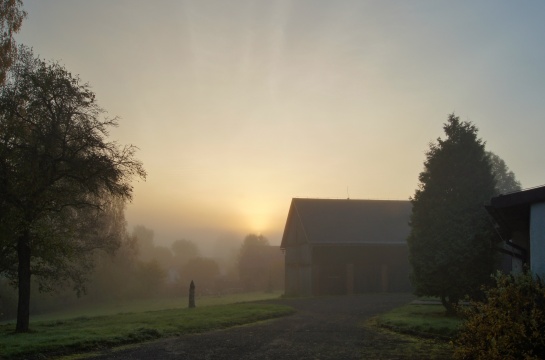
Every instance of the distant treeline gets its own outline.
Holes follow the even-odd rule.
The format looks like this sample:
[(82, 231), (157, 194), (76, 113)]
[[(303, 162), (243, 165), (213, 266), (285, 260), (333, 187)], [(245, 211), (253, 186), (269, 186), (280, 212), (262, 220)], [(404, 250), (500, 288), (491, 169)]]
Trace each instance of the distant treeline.
[[(145, 298), (186, 296), (192, 279), (196, 283), (197, 295), (219, 295), (237, 292), (258, 291), (270, 291), (283, 289), (284, 275), (283, 255), (278, 247), (271, 246), (265, 237), (252, 234), (248, 235), (240, 247), (225, 253), (223, 257), (212, 258), (202, 256), (200, 249), (193, 241), (182, 239), (173, 242), (170, 247), (156, 245), (154, 241), (154, 232), (143, 226), (136, 226), (130, 235), (125, 236), (120, 248), (112, 255), (97, 249), (93, 254), (95, 266), (89, 275), (85, 291), (79, 298), (70, 286), (65, 286), (53, 292), (41, 292), (37, 283), (33, 283), (32, 291), (31, 314), (38, 314), (96, 302), (126, 301)], [(15, 318), (17, 309), (17, 291), (6, 278), (0, 278), (0, 321)]]

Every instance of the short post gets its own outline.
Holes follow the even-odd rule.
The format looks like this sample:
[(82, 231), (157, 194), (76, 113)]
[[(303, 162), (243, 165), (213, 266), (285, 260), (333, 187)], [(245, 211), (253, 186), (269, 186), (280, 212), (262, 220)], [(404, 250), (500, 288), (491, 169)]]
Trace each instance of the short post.
[(189, 308), (195, 308), (195, 286), (193, 280), (192, 280), (190, 285), (189, 294)]

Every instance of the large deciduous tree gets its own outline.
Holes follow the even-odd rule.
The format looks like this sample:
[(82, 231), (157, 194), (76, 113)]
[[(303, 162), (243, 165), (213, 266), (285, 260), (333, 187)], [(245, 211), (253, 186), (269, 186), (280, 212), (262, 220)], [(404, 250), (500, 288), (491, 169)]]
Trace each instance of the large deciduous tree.
[(135, 159), (135, 146), (123, 146), (107, 140), (108, 129), (117, 125), (117, 118), (108, 118), (96, 102), (95, 95), (87, 84), (71, 74), (62, 65), (37, 59), (30, 50), (20, 47), (17, 61), (10, 70), (5, 84), (0, 89), (0, 262), (3, 273), (13, 279), (18, 287), (18, 308), (16, 331), (23, 332), (29, 331), (29, 312), (31, 276), (35, 275), (43, 286), (65, 280), (80, 285), (85, 279), (85, 265), (89, 265), (90, 250), (97, 248), (115, 248), (120, 241), (115, 229), (99, 225), (108, 223), (104, 216), (123, 209), (116, 204), (132, 199), (131, 179), (146, 175), (141, 163)]
[(13, 37), (20, 29), (23, 20), (26, 16), (26, 12), (21, 9), (22, 5), (22, 0), (0, 0), (0, 84), (4, 83), (6, 76), (8, 70), (14, 61), (17, 48)]
[(444, 125), (445, 139), (438, 138), (436, 143), (431, 143), (424, 165), (424, 169), (419, 176), (419, 184), (411, 200), (413, 207), (410, 223), (411, 231), (408, 240), (412, 270), (411, 277), (417, 296), (438, 296), (449, 313), (454, 312), (454, 307), (463, 296), (475, 294), (481, 285), (489, 280), (495, 264), (495, 251), (493, 229), (484, 206), (495, 193), (495, 181), (489, 160), (485, 151), (485, 143), (477, 137), (477, 128), (470, 122), (462, 122), (452, 113)]

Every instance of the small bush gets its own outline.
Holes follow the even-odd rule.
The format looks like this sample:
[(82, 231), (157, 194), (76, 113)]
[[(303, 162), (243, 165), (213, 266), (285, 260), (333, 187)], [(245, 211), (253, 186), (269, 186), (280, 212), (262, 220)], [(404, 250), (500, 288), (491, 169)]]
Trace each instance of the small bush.
[(476, 302), (464, 312), (467, 318), (462, 327), (457, 338), (454, 342), (455, 348), (454, 359), (545, 359), (545, 287), (543, 281), (528, 274), (514, 276), (510, 275), (497, 274), (494, 278), (496, 285), (485, 291), (485, 298), (483, 302)]

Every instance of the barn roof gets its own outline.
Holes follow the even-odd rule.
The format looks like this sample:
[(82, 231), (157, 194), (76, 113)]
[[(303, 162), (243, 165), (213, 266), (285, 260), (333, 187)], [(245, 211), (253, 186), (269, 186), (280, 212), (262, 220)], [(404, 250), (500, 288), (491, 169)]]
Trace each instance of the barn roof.
[(364, 200), (342, 199), (314, 199), (294, 198), (292, 201), (282, 241), (282, 248), (288, 247), (288, 227), (295, 221), (300, 221), (307, 242), (314, 245), (346, 245), (369, 244), (405, 244), (410, 231), (409, 220), (412, 207), (410, 201), (396, 200)]

